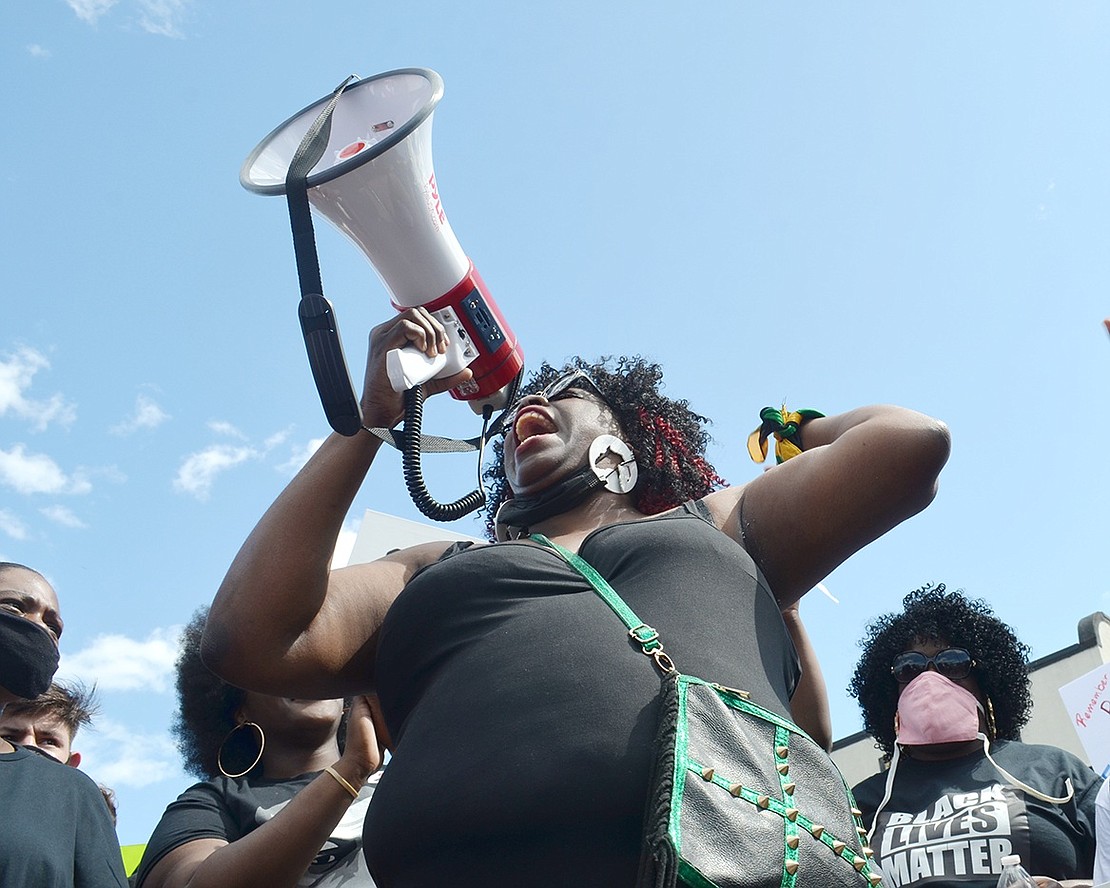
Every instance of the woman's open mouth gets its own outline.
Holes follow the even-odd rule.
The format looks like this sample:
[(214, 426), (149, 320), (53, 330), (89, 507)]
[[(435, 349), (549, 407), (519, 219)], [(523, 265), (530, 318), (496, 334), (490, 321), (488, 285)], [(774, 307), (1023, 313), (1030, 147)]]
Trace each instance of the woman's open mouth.
[(513, 425), (513, 430), (518, 446), (530, 438), (541, 435), (554, 433), (556, 429), (554, 422), (541, 411), (532, 409), (525, 409), (518, 414)]

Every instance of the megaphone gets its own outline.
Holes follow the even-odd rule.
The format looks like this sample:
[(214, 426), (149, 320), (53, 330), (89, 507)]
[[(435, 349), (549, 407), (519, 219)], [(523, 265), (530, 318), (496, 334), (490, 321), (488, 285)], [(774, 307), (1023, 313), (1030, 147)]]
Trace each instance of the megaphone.
[[(287, 180), (298, 151), (331, 102), (326, 145), (304, 180), (309, 205), (363, 251), (384, 284), (396, 310), (423, 305), (448, 330), (448, 353), (431, 359), (414, 347), (394, 350), (386, 357), (390, 381), (395, 391), (404, 391), (433, 378), (448, 377), (469, 366), (474, 374), (470, 381), (451, 390), (452, 397), (469, 402), (475, 411), (506, 406), (507, 394), (523, 368), (523, 354), (515, 337), (474, 266), (461, 247), (446, 216), (432, 164), (431, 141), (432, 114), (444, 91), (441, 76), (429, 69), (409, 67), (358, 80), (300, 110), (265, 137), (248, 156), (241, 169), (240, 181), (247, 190), (266, 195), (287, 194)], [(310, 334), (323, 326), (334, 335), (334, 352), (314, 364), (343, 363), (330, 305), (319, 295), (320, 301), (300, 310), (311, 357)], [(329, 420), (340, 433), (356, 434), (362, 419), (344, 416), (341, 408)], [(326, 411), (329, 398), (314, 367)]]
[[(462, 250), (447, 220), (431, 160), (431, 116), (444, 91), (440, 76), (429, 69), (409, 67), (362, 79), (348, 78), (334, 92), (301, 110), (267, 135), (250, 154), (240, 170), (240, 181), (249, 191), (287, 197), (301, 289), (300, 319), (312, 371), (330, 425), (338, 432), (352, 437), (365, 429), (402, 450), (405, 480), (414, 502), (427, 517), (452, 521), (482, 506), (482, 450), (505, 416), (491, 422), (493, 410), (510, 405), (522, 376), (524, 353), (471, 261)], [(413, 347), (391, 351), (386, 360), (391, 387), (406, 394), (404, 430), (366, 428), (346, 364), (332, 307), (323, 295), (311, 211), (322, 215), (366, 255), (399, 311), (421, 305), (439, 319), (448, 333), (448, 353), (431, 359)], [(483, 418), (482, 434), (468, 442), (422, 435), (422, 382), (456, 374), (470, 366), (472, 379), (451, 391), (454, 397), (468, 402)], [(444, 452), (478, 450), (478, 487), (449, 505), (435, 501), (424, 486), (420, 461), (421, 450)]]

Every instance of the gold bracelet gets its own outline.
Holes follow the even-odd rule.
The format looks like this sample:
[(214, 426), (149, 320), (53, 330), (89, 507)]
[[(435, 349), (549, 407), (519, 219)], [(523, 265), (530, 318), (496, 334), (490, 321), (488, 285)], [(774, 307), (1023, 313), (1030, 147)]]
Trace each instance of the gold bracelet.
[(341, 775), (332, 767), (328, 766), (324, 770), (329, 774), (351, 795), (352, 799), (357, 800), (359, 796), (359, 791), (353, 786)]

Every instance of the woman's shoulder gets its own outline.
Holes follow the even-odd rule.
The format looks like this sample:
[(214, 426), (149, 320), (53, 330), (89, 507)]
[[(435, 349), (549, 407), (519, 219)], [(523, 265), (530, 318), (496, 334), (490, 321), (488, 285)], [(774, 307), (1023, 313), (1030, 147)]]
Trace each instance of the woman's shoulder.
[(1087, 763), (1077, 755), (1063, 748), (1048, 744), (1028, 743), (1016, 740), (997, 740), (992, 744), (991, 751), (992, 756), (1007, 760), (1037, 762), (1051, 762), (1053, 767), (1066, 767), (1080, 771), (1093, 771)]
[(1022, 772), (1040, 775), (1051, 783), (1057, 792), (1061, 792), (1066, 780), (1070, 782), (1078, 805), (1082, 808), (1093, 808), (1095, 797), (1104, 780), (1081, 757), (1067, 750), (1049, 744), (1030, 744), (1019, 741), (996, 741), (991, 750), (992, 757), (1021, 779)]

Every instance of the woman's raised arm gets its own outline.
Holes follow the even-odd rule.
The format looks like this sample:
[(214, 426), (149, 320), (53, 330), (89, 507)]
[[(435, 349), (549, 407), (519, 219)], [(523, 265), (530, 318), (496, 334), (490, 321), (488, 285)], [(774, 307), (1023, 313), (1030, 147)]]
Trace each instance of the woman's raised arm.
[(950, 439), (945, 423), (905, 408), (884, 405), (860, 408), (835, 416), (811, 419), (800, 428), (801, 454), (772, 468), (744, 486), (716, 492), (705, 498), (722, 528), (744, 544), (762, 570), (783, 607), (800, 598), (852, 554), (925, 507), (935, 496), (938, 476), (949, 455)]
[[(213, 602), (206, 626), (203, 644), (204, 661), (225, 680), (242, 687), (269, 694), (332, 697), (370, 691), (377, 632), (390, 604), (416, 570), (438, 557), (448, 544), (429, 544), (398, 552), (372, 563), (331, 571), (328, 566), (344, 519), (382, 442), (369, 433), (346, 437), (332, 433), (266, 512), (237, 554)], [(372, 330), (362, 404), (364, 423), (376, 427), (393, 427), (403, 415), (402, 398), (390, 388), (385, 370), (385, 354), (392, 348), (413, 344), (431, 355), (446, 348), (444, 328), (422, 308), (408, 310)], [(427, 384), (428, 392), (442, 391), (469, 378), (469, 369), (453, 377)]]

